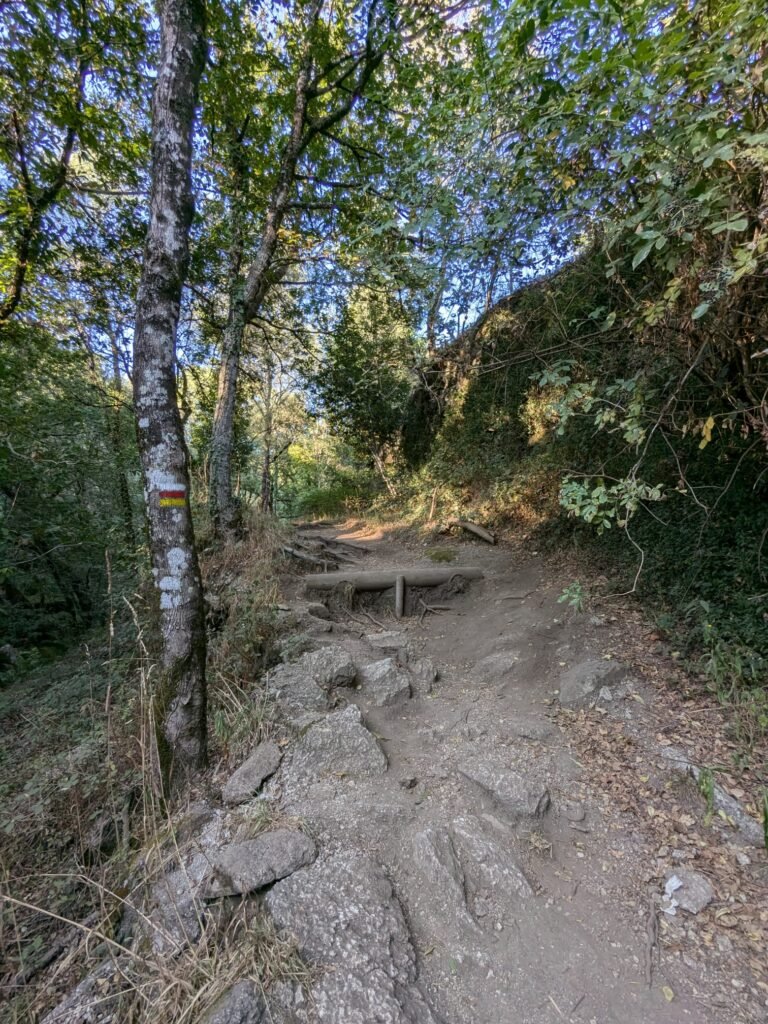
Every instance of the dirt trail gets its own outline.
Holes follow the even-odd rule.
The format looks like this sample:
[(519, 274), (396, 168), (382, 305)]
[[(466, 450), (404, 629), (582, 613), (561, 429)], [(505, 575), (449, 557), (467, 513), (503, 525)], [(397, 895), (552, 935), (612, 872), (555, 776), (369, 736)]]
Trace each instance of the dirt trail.
[[(384, 867), (411, 927), (423, 985), (435, 1008), (450, 1024), (737, 1024), (767, 1019), (764, 963), (757, 947), (739, 938), (757, 927), (766, 904), (765, 853), (709, 828), (705, 841), (697, 823), (702, 814), (695, 786), (686, 788), (659, 744), (659, 688), (614, 657), (624, 621), (574, 612), (556, 601), (564, 585), (540, 558), (474, 541), (453, 541), (457, 564), (480, 565), (486, 577), (446, 603), (451, 609), (398, 622), (383, 608), (370, 610), (390, 630), (402, 631), (400, 658), (432, 660), (440, 675), (431, 692), (388, 708), (358, 700), (369, 729), (378, 737), (390, 764), (386, 774), (371, 779), (321, 779), (286, 809), (303, 817), (325, 849), (356, 849), (374, 856)], [(317, 531), (323, 536), (366, 545), (359, 569), (428, 564), (421, 549), (365, 526)], [(711, 905), (697, 914), (660, 912), (666, 864), (682, 873), (689, 868), (708, 876), (715, 890)], [(321, 644), (342, 644), (362, 665), (394, 652), (375, 648), (378, 629), (359, 609), (317, 638)], [(577, 690), (591, 671), (602, 677), (593, 691), (563, 711), (557, 693), (563, 680)], [(718, 920), (753, 911), (758, 923), (735, 928)], [(646, 802), (664, 819), (664, 830), (650, 828)], [(722, 860), (735, 880), (729, 890), (715, 868)], [(623, 757), (633, 776), (615, 768)]]

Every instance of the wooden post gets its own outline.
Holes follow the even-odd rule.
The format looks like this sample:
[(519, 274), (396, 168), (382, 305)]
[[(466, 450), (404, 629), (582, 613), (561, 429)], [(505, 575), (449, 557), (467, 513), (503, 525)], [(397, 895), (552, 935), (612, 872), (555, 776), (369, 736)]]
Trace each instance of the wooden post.
[(404, 575), (397, 575), (395, 583), (395, 615), (397, 619), (401, 619), (404, 614), (406, 583)]

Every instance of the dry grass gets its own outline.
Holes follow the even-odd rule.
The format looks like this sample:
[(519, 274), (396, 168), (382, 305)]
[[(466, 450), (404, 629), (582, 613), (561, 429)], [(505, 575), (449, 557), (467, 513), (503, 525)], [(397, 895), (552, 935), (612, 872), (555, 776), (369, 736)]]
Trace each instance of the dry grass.
[[(196, 1020), (235, 980), (250, 977), (265, 989), (276, 977), (304, 981), (308, 975), (291, 944), (277, 937), (255, 899), (200, 920), (200, 937), (173, 956), (152, 953), (148, 936), (161, 927), (144, 916), (148, 887), (192, 855), (181, 810), (168, 806), (155, 780), (152, 708), (153, 663), (143, 637), (146, 609), (139, 596), (125, 614), (126, 638), (118, 651), (112, 641), (70, 659), (73, 684), (59, 693), (48, 683), (51, 698), (34, 705), (20, 692), (19, 709), (9, 706), (16, 738), (10, 755), (6, 745), (5, 767), (21, 781), (0, 790), (7, 828), (0, 859), (0, 991), (0, 1022), (31, 1024), (100, 963), (104, 974), (94, 986), (94, 999), (120, 997), (117, 1017), (122, 1023), (156, 1018), (173, 1024)], [(271, 520), (255, 516), (245, 537), (203, 555), (203, 572), (211, 602), (208, 678), (211, 746), (214, 759), (234, 761), (256, 742), (270, 734), (271, 707), (258, 683), (275, 654), (278, 576), (284, 532)], [(102, 861), (84, 861), (87, 833), (94, 817), (109, 808), (116, 824), (117, 848)], [(235, 829), (238, 839), (250, 838), (276, 824), (274, 812), (265, 802), (243, 811)], [(73, 725), (51, 730), (62, 721), (56, 704), (67, 697)], [(204, 795), (212, 780), (202, 777), (192, 800)], [(88, 728), (77, 730), (86, 707)], [(126, 922), (132, 920), (135, 938), (129, 938)], [(125, 792), (135, 793), (132, 805), (126, 805)]]

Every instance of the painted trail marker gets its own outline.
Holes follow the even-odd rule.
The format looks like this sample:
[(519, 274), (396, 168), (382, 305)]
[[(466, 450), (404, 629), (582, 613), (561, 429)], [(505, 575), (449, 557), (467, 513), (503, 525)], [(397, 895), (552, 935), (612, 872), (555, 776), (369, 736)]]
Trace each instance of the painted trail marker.
[(159, 503), (160, 507), (183, 507), (186, 503), (186, 487), (179, 486), (172, 489), (161, 490), (159, 493)]

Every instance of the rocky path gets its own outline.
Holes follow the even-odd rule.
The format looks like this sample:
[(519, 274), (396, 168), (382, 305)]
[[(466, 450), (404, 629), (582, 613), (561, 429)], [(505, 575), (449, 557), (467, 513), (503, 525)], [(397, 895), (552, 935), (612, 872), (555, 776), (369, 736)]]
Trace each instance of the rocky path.
[[(450, 610), (395, 622), (383, 606), (372, 613), (387, 629), (380, 630), (358, 609), (316, 638), (325, 645), (347, 651), (361, 671), (360, 689), (338, 688), (339, 700), (356, 704), (387, 758), (387, 768), (340, 763), (322, 778), (314, 771), (274, 783), (286, 810), (308, 822), (325, 855), (363, 855), (382, 868), (402, 908), (412, 938), (422, 991), (440, 1019), (463, 1024), (544, 1024), (561, 1021), (615, 1024), (765, 1020), (765, 975), (750, 968), (748, 947), (736, 958), (734, 940), (713, 924), (733, 894), (717, 891), (706, 859), (682, 837), (676, 849), (675, 826), (684, 834), (697, 813), (695, 785), (684, 796), (686, 768), (658, 744), (649, 710), (657, 697), (653, 686), (611, 654), (613, 636), (623, 628), (602, 616), (570, 614), (557, 600), (561, 589), (540, 560), (473, 542), (456, 544), (457, 563), (480, 565), (486, 577), (446, 602)], [(659, 848), (637, 808), (612, 795), (613, 778), (599, 757), (590, 764), (571, 729), (591, 716), (612, 743), (618, 734), (630, 748), (638, 777), (648, 783), (652, 774), (670, 812), (671, 842)], [(420, 552), (366, 529), (325, 533), (369, 548), (360, 569), (421, 563)], [(721, 819), (722, 835), (711, 829), (706, 842), (723, 846), (731, 863), (764, 867), (759, 825), (745, 817), (741, 831)], [(682, 880), (675, 909), (662, 896), (666, 875)], [(764, 874), (754, 874), (749, 900), (765, 897)], [(407, 672), (401, 687), (393, 664), (410, 666), (411, 699)], [(427, 1020), (406, 1014), (370, 1019)]]
[[(295, 980), (259, 986), (245, 967), (232, 969), (214, 1006), (184, 1019), (216, 1024), (749, 1024), (767, 1019), (768, 874), (761, 827), (729, 791), (699, 768), (722, 752), (715, 718), (671, 694), (656, 655), (641, 668), (626, 658), (640, 613), (576, 613), (557, 601), (564, 585), (555, 566), (509, 547), (451, 540), (457, 564), (479, 566), (485, 575), (464, 589), (451, 585), (414, 603), (410, 617), (394, 620), (391, 593), (350, 606), (334, 594), (317, 603), (294, 574), (284, 579), (285, 658), (253, 696), (270, 703), (277, 717), (271, 732), (233, 776), (218, 780), (207, 800), (189, 809), (160, 875), (142, 887), (149, 894), (126, 942), (177, 967), (232, 913), (266, 914), (312, 971), (302, 986)], [(121, 956), (97, 969), (44, 1024), (114, 1024), (127, 1019), (116, 994), (104, 995), (104, 972), (124, 986), (133, 961)], [(315, 536), (349, 545), (343, 549), (360, 570), (429, 565), (422, 546), (368, 528), (328, 529)]]

